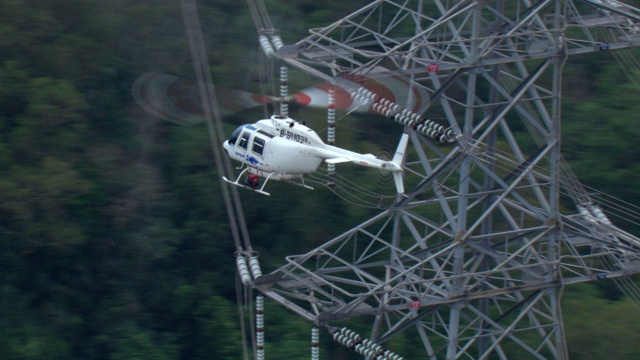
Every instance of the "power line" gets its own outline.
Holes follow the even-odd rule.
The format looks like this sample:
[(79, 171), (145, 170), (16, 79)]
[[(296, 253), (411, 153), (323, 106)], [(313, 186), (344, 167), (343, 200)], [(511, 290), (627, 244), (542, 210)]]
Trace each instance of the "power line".
[[(224, 140), (224, 133), (222, 121), (214, 87), (208, 67), (208, 59), (206, 49), (196, 5), (194, 0), (181, 0), (181, 4), (186, 33), (188, 38), (196, 77), (199, 89), (216, 168), (219, 176), (232, 174), (230, 160), (221, 153), (220, 145)], [(241, 202), (235, 188), (230, 189), (226, 183), (220, 181), (221, 189), (236, 250), (240, 256), (253, 253)], [(242, 324), (241, 328), (245, 329), (241, 295), (237, 292), (239, 311)], [(248, 360), (247, 343), (242, 331), (243, 357)], [(254, 264), (259, 267), (255, 259)], [(252, 261), (256, 258), (252, 257)]]

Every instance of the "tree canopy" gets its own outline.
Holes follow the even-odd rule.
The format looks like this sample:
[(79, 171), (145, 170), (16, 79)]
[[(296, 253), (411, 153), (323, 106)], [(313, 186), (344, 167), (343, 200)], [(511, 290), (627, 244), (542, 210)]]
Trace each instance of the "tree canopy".
[[(148, 70), (165, 70), (188, 77), (193, 74), (179, 3), (173, 0), (0, 0), (0, 241), (0, 359), (228, 359), (241, 357), (241, 338), (233, 248), (206, 129), (202, 126), (181, 127), (160, 121), (143, 112), (133, 101), (129, 89), (137, 77)], [(640, 132), (633, 115), (640, 113), (639, 90), (620, 73), (613, 58), (593, 56), (571, 63), (564, 82), (580, 85), (581, 93), (565, 92), (564, 151), (577, 173), (587, 184), (633, 202), (640, 200), (640, 185), (630, 182), (640, 170), (640, 154), (632, 149)], [(283, 256), (311, 248), (343, 230), (340, 219), (364, 219), (369, 213), (324, 193), (299, 191), (300, 202), (284, 198), (254, 200), (242, 194), (257, 249), (270, 255), (261, 259), (266, 270), (280, 266)], [(635, 358), (640, 352), (637, 341), (639, 312), (623, 299), (615, 296), (604, 286), (585, 285), (567, 295), (565, 306), (570, 353), (575, 359), (603, 358), (615, 350), (618, 358)], [(248, 10), (234, 0), (217, 0), (200, 4), (200, 16), (211, 47), (208, 58), (215, 81), (227, 87), (256, 90), (259, 71), (256, 34)], [(358, 7), (360, 2), (267, 1), (286, 41), (294, 41), (311, 27), (329, 23)], [(310, 325), (273, 304), (267, 304), (268, 351), (270, 358), (307, 358)], [(341, 359), (356, 358), (326, 339), (322, 342), (324, 358)], [(394, 338), (399, 353), (411, 354), (411, 339)], [(229, 119), (229, 129), (242, 120), (242, 114)], [(281, 229), (292, 223), (306, 224), (283, 233)]]

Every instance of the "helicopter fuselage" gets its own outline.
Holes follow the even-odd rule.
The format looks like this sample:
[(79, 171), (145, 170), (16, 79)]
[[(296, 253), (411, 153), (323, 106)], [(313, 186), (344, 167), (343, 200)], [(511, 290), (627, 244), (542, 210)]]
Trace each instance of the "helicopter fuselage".
[[(382, 169), (398, 173), (402, 171), (401, 163), (402, 157), (396, 156), (393, 161), (388, 161), (377, 158), (371, 154), (361, 154), (326, 144), (321, 140), (317, 133), (305, 125), (287, 117), (273, 116), (269, 119), (264, 119), (252, 124), (246, 124), (237, 128), (223, 144), (223, 146), (230, 158), (247, 165), (249, 173), (255, 174), (272, 180), (291, 180), (300, 178), (305, 174), (314, 173), (322, 162), (331, 163), (351, 162), (358, 165)], [(406, 148), (406, 138), (402, 147), (401, 156)]]

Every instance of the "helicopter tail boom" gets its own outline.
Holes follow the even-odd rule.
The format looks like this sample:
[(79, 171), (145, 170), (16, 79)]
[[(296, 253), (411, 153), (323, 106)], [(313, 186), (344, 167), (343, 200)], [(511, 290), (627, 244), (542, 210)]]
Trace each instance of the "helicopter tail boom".
[(391, 161), (382, 160), (371, 154), (360, 154), (333, 147), (326, 147), (325, 150), (332, 151), (322, 155), (325, 157), (325, 162), (329, 164), (336, 164), (340, 163), (351, 162), (358, 165), (386, 170), (392, 172), (397, 191), (399, 193), (404, 193), (404, 189), (402, 173), (402, 163), (404, 159), (405, 152), (408, 144), (409, 136), (405, 133), (401, 138), (393, 158)]

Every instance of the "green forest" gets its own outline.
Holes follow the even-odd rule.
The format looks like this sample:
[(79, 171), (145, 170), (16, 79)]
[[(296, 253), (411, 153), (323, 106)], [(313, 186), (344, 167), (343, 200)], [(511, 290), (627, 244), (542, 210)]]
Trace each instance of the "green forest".
[[(233, 244), (205, 125), (177, 126), (147, 114), (132, 100), (132, 83), (146, 71), (162, 71), (193, 79), (193, 67), (178, 0), (0, 0), (0, 289), (0, 359), (238, 359), (242, 357), (241, 331), (236, 298), (236, 273)], [(640, 90), (608, 52), (571, 59), (565, 68), (563, 102), (563, 151), (579, 178), (587, 185), (636, 205), (640, 199), (640, 152), (637, 147)], [(261, 263), (265, 271), (276, 269), (285, 257), (314, 247), (371, 215), (369, 210), (351, 206), (321, 188), (311, 191), (274, 183), (272, 193), (284, 192), (287, 196), (260, 197), (247, 191), (241, 194), (254, 246), (261, 254)], [(564, 288), (563, 307), (569, 352), (571, 359), (640, 358), (640, 310), (608, 281)], [(211, 73), (216, 84), (249, 91), (259, 91), (259, 51), (255, 27), (245, 3), (232, 0), (200, 0), (197, 4), (207, 42)], [(272, 17), (286, 44), (299, 40), (311, 27), (329, 24), (368, 1), (265, 0)], [(304, 359), (310, 357), (310, 324), (267, 300), (266, 319), (267, 359)], [(326, 332), (321, 334), (321, 359), (355, 359), (360, 358), (332, 342)], [(259, 108), (225, 118), (227, 131), (263, 115)], [(308, 84), (312, 79), (292, 73), (292, 87)], [(410, 343), (394, 350), (411, 359)], [(313, 110), (293, 109), (314, 117)]]

